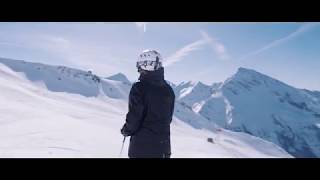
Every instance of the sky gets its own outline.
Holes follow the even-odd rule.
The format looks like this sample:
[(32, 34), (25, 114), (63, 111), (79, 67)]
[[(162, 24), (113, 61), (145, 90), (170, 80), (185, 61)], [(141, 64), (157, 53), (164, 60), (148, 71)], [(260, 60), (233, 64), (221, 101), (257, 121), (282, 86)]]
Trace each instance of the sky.
[(91, 70), (99, 76), (106, 77), (119, 72), (124, 74), (132, 81), (136, 81), (139, 75), (136, 69), (135, 64), (140, 53), (146, 49), (155, 49), (162, 55), (165, 67), (165, 79), (178, 84), (184, 81), (200, 81), (209, 85), (215, 82), (222, 82), (235, 73), (239, 67), (249, 68), (265, 74), (298, 88), (320, 91), (320, 23), (273, 23), (209, 22), (95, 22), (0, 22), (0, 57), (17, 59), (54, 65), (62, 65), (85, 70)]

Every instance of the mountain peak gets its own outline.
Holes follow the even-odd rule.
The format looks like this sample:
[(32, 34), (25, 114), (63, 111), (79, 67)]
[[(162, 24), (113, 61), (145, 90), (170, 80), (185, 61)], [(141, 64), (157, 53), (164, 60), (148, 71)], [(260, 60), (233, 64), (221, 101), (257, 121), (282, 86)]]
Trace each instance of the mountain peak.
[(225, 80), (223, 84), (223, 88), (229, 89), (231, 91), (235, 94), (241, 89), (244, 89), (249, 91), (254, 88), (257, 87), (271, 89), (276, 90), (274, 91), (281, 89), (287, 89), (288, 91), (293, 88), (295, 88), (287, 84), (269, 76), (261, 73), (254, 70), (241, 67), (240, 67), (236, 73), (232, 76), (226, 80)]
[(275, 81), (275, 79), (271, 77), (261, 73), (252, 69), (251, 69), (240, 67), (237, 71), (231, 78), (231, 79), (241, 81), (270, 81)]
[(230, 92), (231, 90), (233, 94), (238, 94), (241, 88), (242, 89), (250, 90), (251, 89), (254, 87), (259, 86), (263, 84), (270, 84), (267, 82), (270, 82), (272, 84), (273, 79), (269, 77), (254, 70), (246, 68), (240, 67), (235, 74), (226, 80), (225, 80), (223, 84), (223, 88), (229, 89)]
[(131, 83), (123, 73), (118, 73), (116, 74), (115, 74), (106, 78), (107, 79), (118, 81), (124, 82), (125, 83), (129, 83), (130, 84)]
[(236, 74), (244, 74), (259, 75), (265, 75), (252, 69), (241, 67), (239, 67)]

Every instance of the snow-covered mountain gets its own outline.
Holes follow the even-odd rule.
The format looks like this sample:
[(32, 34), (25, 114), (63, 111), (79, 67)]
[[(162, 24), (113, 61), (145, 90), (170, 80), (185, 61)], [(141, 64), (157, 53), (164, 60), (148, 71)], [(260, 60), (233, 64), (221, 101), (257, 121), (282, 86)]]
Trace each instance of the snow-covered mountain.
[(129, 84), (131, 84), (131, 83), (124, 74), (120, 73), (116, 74), (106, 78), (107, 79), (118, 81)]
[[(119, 157), (122, 139), (119, 130), (124, 122), (127, 106), (127, 97), (130, 86), (121, 79), (106, 79), (85, 71), (59, 66), (52, 66), (36, 63), (31, 63), (6, 59), (0, 59), (0, 139), (1, 143), (0, 152), (0, 157)], [(177, 101), (174, 118), (171, 129), (172, 133), (172, 147), (173, 157), (291, 157), (288, 153), (275, 144), (242, 132), (235, 132), (225, 129), (217, 128), (214, 123), (208, 121), (201, 115)], [(128, 140), (123, 151), (126, 152), (128, 147)], [(207, 138), (212, 138), (212, 143), (207, 142)], [(199, 91), (206, 85), (199, 85)], [(121, 157), (127, 157), (123, 153)]]
[(237, 73), (222, 83), (211, 86), (188, 84), (181, 84), (176, 91), (180, 103), (184, 103), (197, 113), (209, 121), (214, 122), (221, 126), (231, 130), (244, 132), (259, 137), (277, 144), (296, 157), (320, 157), (320, 103), (319, 92), (298, 89), (253, 70), (243, 68), (239, 68)]
[(39, 63), (32, 63), (23, 61), (0, 58), (0, 62), (11, 68), (12, 70), (23, 73), (26, 77), (28, 79), (34, 82), (38, 82), (40, 85), (45, 86), (48, 90), (56, 92), (65, 92), (79, 94), (89, 97), (96, 97), (100, 95), (104, 94), (110, 97), (117, 98), (127, 99), (131, 84), (124, 75), (119, 74), (109, 78), (110, 79), (102, 78), (96, 75), (91, 71), (85, 71), (71, 68), (63, 66), (55, 66), (47, 65)]

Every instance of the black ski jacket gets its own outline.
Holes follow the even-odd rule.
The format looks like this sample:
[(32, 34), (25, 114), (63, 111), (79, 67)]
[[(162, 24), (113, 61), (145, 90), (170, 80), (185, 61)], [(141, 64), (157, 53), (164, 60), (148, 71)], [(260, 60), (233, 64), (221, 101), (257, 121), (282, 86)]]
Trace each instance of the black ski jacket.
[(162, 158), (171, 154), (170, 131), (170, 122), (171, 124), (174, 108), (175, 96), (171, 87), (164, 79), (164, 69), (162, 68), (157, 70), (141, 74), (138, 82), (134, 83), (130, 91), (129, 98), (129, 111), (126, 116), (126, 122), (121, 130), (125, 135), (131, 136), (128, 154), (130, 158)]

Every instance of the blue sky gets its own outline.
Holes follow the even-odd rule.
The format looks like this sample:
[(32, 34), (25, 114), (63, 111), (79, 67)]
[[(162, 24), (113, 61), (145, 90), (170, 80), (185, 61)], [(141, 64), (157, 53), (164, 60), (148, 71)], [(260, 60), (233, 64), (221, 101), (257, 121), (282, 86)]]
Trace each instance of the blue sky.
[(181, 23), (101, 23), (84, 23), (50, 22), (26, 23), (2, 22), (0, 26), (0, 57), (12, 58), (57, 65), (64, 65), (84, 69), (91, 69), (99, 75), (106, 76), (121, 72), (127, 75), (130, 80), (135, 81), (138, 76), (135, 65), (139, 53), (145, 49), (157, 49), (162, 55), (166, 64), (165, 71), (167, 80), (177, 83), (190, 80), (203, 82), (207, 84), (223, 81), (235, 73), (238, 67), (244, 67), (254, 69), (299, 88), (306, 88), (312, 90), (320, 90), (320, 23), (208, 23)]

